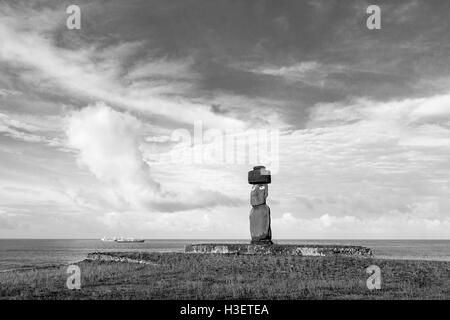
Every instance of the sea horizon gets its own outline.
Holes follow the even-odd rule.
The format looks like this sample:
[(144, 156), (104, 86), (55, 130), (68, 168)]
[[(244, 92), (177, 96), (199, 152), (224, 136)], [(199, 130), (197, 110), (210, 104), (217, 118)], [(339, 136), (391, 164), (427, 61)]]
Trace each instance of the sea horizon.
[[(292, 240), (299, 241), (305, 240), (306, 241), (321, 240), (319, 241), (327, 240), (348, 241), (356, 241), (360, 240), (367, 241), (410, 241), (450, 241), (450, 238), (423, 239), (419, 238), (370, 238), (278, 238), (276, 239), (271, 239), (274, 241), (288, 241)], [(249, 241), (249, 238), (156, 238), (134, 237), (129, 237), (131, 238), (149, 240), (206, 240), (233, 241)], [(0, 240), (101, 240), (102, 237), (95, 238), (94, 237), (90, 238), (0, 238)], [(106, 238), (110, 238), (108, 235)]]

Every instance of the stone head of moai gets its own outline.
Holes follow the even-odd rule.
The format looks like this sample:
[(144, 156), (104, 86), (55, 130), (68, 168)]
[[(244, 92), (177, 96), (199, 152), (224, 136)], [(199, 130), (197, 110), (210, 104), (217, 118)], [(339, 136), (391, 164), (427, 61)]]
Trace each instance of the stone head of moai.
[(270, 215), (270, 209), (266, 204), (266, 200), (268, 196), (268, 186), (271, 182), (271, 173), (263, 166), (255, 166), (248, 174), (248, 182), (253, 185), (250, 195), (250, 203), (252, 206), (250, 213), (250, 229), (252, 241), (250, 242), (253, 244), (272, 244), (271, 238)]

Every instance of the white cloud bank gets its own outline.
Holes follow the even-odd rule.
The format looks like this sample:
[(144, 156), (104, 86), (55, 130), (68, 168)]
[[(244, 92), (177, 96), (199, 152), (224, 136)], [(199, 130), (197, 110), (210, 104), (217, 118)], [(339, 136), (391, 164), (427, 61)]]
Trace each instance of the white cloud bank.
[(324, 214), (316, 218), (307, 219), (296, 217), (291, 213), (284, 213), (281, 217), (273, 219), (272, 226), (273, 232), (283, 234), (283, 238), (293, 239), (298, 238), (300, 233), (302, 238), (343, 239), (367, 239), (388, 238), (397, 239), (401, 238), (408, 239), (420, 238), (427, 239), (443, 239), (448, 238), (448, 231), (450, 228), (450, 219), (444, 219), (442, 220), (422, 217), (396, 212), (391, 212), (389, 216), (383, 216), (367, 218), (363, 219), (352, 215), (348, 215), (340, 217), (330, 214)]

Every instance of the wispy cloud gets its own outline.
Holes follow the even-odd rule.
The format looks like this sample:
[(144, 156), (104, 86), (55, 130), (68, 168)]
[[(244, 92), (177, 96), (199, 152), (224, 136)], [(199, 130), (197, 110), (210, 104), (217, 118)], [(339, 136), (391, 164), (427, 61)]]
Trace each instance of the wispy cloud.
[(4, 96), (2, 97), (9, 96), (16, 96), (21, 94), (21, 92), (20, 91), (4, 89), (5, 88), (0, 88), (0, 96)]
[(7, 115), (0, 112), (0, 131), (6, 135), (17, 140), (29, 142), (43, 143), (50, 146), (64, 148), (64, 144), (62, 140), (57, 138), (47, 138), (43, 133), (44, 130), (41, 128), (32, 124), (20, 121), (21, 120), (14, 119)]
[[(77, 50), (64, 49), (55, 45), (54, 41), (33, 28), (23, 30), (22, 20), (10, 14), (9, 19), (3, 20), (0, 24), (0, 36), (2, 40), (2, 45), (0, 49), (0, 60), (25, 69), (28, 78), (36, 84), (44, 82), (47, 86), (67, 90), (73, 95), (80, 95), (86, 98), (92, 98), (115, 104), (120, 108), (133, 110), (149, 114), (159, 115), (176, 122), (191, 123), (195, 120), (202, 119), (207, 125), (242, 126), (241, 121), (212, 113), (209, 106), (202, 105), (190, 102), (180, 97), (173, 99), (168, 99), (154, 94), (154, 88), (145, 86), (137, 82), (126, 83), (120, 79), (120, 72), (122, 68), (120, 58), (137, 45), (133, 43), (129, 44), (120, 43), (122, 50), (112, 50), (108, 47), (100, 49), (90, 45)], [(146, 68), (152, 68), (154, 75), (162, 75), (160, 71), (168, 65), (168, 61), (160, 60), (148, 64)], [(139, 76), (139, 72), (146, 72), (141, 67), (140, 71), (135, 70), (131, 77)], [(170, 88), (171, 83), (167, 82), (162, 85)], [(29, 48), (34, 48), (33, 55), (29, 54)], [(160, 89), (159, 91), (172, 91), (169, 89)], [(171, 74), (166, 72), (165, 77)], [(174, 77), (180, 78), (178, 74)], [(183, 113), (183, 117), (178, 116)]]

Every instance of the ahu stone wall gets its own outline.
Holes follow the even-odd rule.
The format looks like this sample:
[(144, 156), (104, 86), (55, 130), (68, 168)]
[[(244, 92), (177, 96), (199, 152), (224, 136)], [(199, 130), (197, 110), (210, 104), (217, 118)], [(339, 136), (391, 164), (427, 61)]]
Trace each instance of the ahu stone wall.
[(275, 245), (232, 244), (193, 244), (185, 246), (185, 252), (188, 253), (215, 254), (248, 254), (271, 255), (283, 255), (306, 256), (330, 256), (337, 255), (346, 256), (369, 257), (373, 256), (372, 250), (366, 247), (358, 246), (328, 245)]

